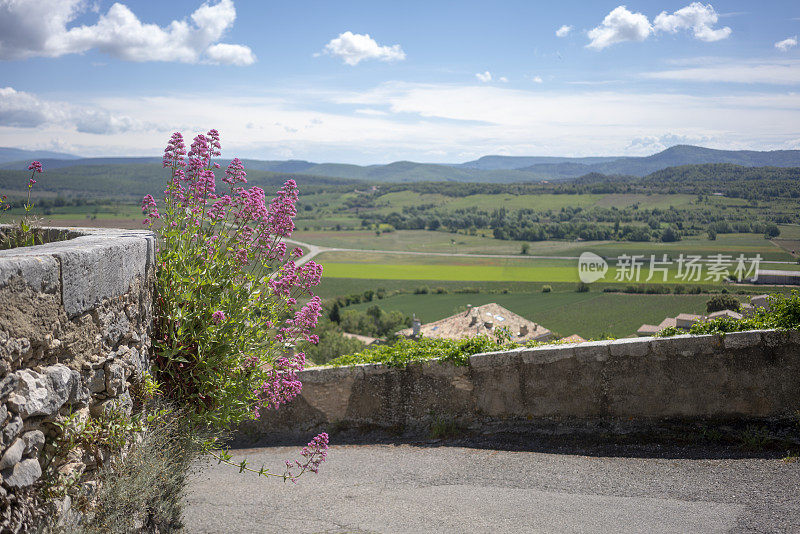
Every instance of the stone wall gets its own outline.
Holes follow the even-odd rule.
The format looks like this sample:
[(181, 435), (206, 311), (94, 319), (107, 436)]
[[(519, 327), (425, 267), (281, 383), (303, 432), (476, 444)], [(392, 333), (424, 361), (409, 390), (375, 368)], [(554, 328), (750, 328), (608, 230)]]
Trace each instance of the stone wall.
[(427, 426), (442, 418), (473, 427), (492, 421), (614, 420), (719, 419), (754, 419), (784, 417), (800, 409), (800, 332), (771, 330), (697, 336), (683, 335), (670, 338), (637, 338), (529, 348), (471, 356), (468, 367), (430, 361), (412, 364), (405, 368), (394, 368), (380, 363), (336, 368), (314, 368), (301, 372), (302, 394), (278, 411), (264, 412), (260, 420), (242, 429), (246, 433), (264, 437), (278, 433), (318, 430), (337, 424), (404, 430)]
[[(153, 235), (146, 231), (83, 229), (50, 229), (50, 235), (67, 239), (43, 245), (0, 251), (0, 467), (0, 531), (16, 530), (28, 520), (35, 486), (42, 475), (44, 441), (58, 439), (57, 422), (70, 413), (81, 419), (113, 410), (130, 414), (133, 405), (130, 390), (148, 367), (154, 273), (155, 244)], [(60, 473), (78, 475), (103, 463), (103, 450), (72, 452), (68, 458), (55, 458), (53, 467)]]

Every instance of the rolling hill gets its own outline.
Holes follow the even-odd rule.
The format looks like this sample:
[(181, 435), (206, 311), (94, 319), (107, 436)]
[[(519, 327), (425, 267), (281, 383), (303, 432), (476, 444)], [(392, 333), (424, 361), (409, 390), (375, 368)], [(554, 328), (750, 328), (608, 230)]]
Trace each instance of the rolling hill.
[[(244, 164), (249, 171), (310, 176), (317, 180), (326, 177), (331, 179), (391, 183), (454, 181), (484, 183), (510, 183), (573, 179), (590, 174), (638, 176), (642, 177), (666, 168), (688, 165), (709, 164), (730, 164), (748, 167), (800, 167), (800, 150), (765, 151), (727, 151), (687, 145), (678, 145), (652, 155), (641, 157), (590, 157), (586, 158), (486, 156), (474, 161), (450, 165), (400, 161), (382, 165), (360, 165), (336, 163), (317, 163), (301, 160), (289, 160), (285, 161), (245, 159)], [(105, 173), (104, 166), (120, 173), (125, 166), (131, 166), (130, 173), (142, 176), (154, 176), (154, 170), (160, 167), (160, 158), (109, 157), (101, 158), (45, 157), (46, 153), (37, 153), (47, 171), (75, 168), (89, 176)], [(25, 170), (29, 160), (2, 161), (3, 154), (14, 155), (23, 152), (16, 149), (0, 149), (0, 169), (13, 170)], [(68, 174), (75, 176), (75, 172), (69, 170)]]

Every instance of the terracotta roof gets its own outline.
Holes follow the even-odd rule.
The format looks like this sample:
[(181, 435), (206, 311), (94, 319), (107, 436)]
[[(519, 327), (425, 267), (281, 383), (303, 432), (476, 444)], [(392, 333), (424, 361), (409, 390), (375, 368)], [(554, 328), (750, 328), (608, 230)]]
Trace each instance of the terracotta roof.
[(355, 334), (347, 332), (343, 332), (342, 335), (349, 338), (358, 340), (367, 345), (370, 345), (379, 340), (372, 337)]
[(648, 336), (656, 333), (662, 330), (658, 326), (654, 325), (647, 324), (643, 324), (637, 331), (638, 336)]
[(657, 327), (659, 330), (670, 327), (676, 327), (677, 325), (677, 319), (668, 317), (663, 320)]
[(726, 317), (737, 320), (742, 319), (743, 315), (737, 312), (730, 310), (724, 310), (711, 313), (708, 316), (709, 319), (713, 319), (721, 317)]
[[(505, 327), (510, 331), (512, 341), (521, 342), (550, 339), (552, 333), (547, 329), (494, 303), (479, 306), (470, 308), (465, 311), (437, 321), (425, 324), (420, 326), (420, 333), (422, 337), (433, 338), (461, 339), (492, 332), (498, 328)], [(409, 328), (397, 332), (407, 337), (412, 337), (413, 328)]]
[(637, 335), (642, 336), (647, 336), (652, 335), (666, 328), (671, 327), (677, 327), (677, 322), (676, 318), (666, 318), (658, 325), (643, 324), (637, 331)]

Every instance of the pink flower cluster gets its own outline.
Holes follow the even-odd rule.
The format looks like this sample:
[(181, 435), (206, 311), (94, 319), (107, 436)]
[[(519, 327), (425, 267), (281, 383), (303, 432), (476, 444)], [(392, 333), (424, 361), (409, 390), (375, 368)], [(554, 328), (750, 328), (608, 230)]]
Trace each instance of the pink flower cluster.
[(285, 326), (280, 329), (276, 337), (277, 341), (288, 341), (295, 342), (301, 339), (316, 344), (318, 341), (318, 337), (309, 333), (315, 327), (322, 312), (321, 300), (319, 296), (314, 296), (308, 303), (295, 313), (294, 317), (285, 322)]
[(262, 408), (269, 408), (276, 409), (281, 405), (287, 403), (299, 394), (302, 388), (302, 384), (297, 377), (297, 372), (304, 369), (305, 361), (305, 354), (301, 352), (293, 356), (282, 356), (276, 359), (272, 367), (267, 373), (268, 377), (256, 391), (260, 403), (254, 407), (254, 414), (257, 419)]
[(29, 189), (38, 182), (32, 177), (37, 173), (41, 173), (43, 170), (42, 164), (38, 161), (34, 161), (29, 165), (28, 170), (32, 171), (31, 178), (29, 179), (28, 188)]
[[(301, 455), (305, 461), (295, 460), (294, 463), (286, 461), (286, 471), (285, 478), (294, 480), (307, 470), (317, 474), (319, 466), (326, 460), (329, 445), (329, 437), (327, 433), (320, 433), (311, 440), (301, 451)], [(300, 468), (300, 472), (295, 474), (291, 471), (296, 468)]]
[(226, 317), (224, 311), (214, 311), (212, 315), (212, 320), (215, 324), (219, 324), (220, 322), (224, 321)]
[(298, 289), (304, 292), (308, 292), (313, 287), (319, 284), (321, 280), (323, 270), (322, 266), (312, 261), (310, 261), (298, 267), (293, 260), (289, 260), (269, 283), (272, 293), (286, 297), (293, 297), (293, 290)]
[(150, 225), (152, 219), (159, 219), (160, 215), (157, 208), (157, 204), (155, 200), (152, 196), (148, 194), (143, 198), (141, 206), (142, 212), (146, 214), (146, 217), (142, 224)]

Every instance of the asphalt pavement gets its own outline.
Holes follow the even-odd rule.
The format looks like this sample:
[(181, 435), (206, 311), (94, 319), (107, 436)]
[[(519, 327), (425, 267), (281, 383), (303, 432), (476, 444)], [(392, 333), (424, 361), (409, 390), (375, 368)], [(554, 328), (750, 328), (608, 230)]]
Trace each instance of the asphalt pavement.
[[(545, 452), (456, 441), (332, 446), (319, 474), (304, 476), (296, 484), (239, 473), (237, 469), (222, 465), (207, 465), (192, 477), (186, 501), (185, 524), (190, 533), (358, 533), (591, 532), (691, 533), (695, 532), (800, 532), (800, 463), (783, 462), (778, 456), (763, 457), (727, 451), (641, 449), (637, 450)], [(297, 457), (298, 447), (279, 446), (232, 451), (236, 460), (246, 458), (251, 465), (280, 471), (285, 460)]]

